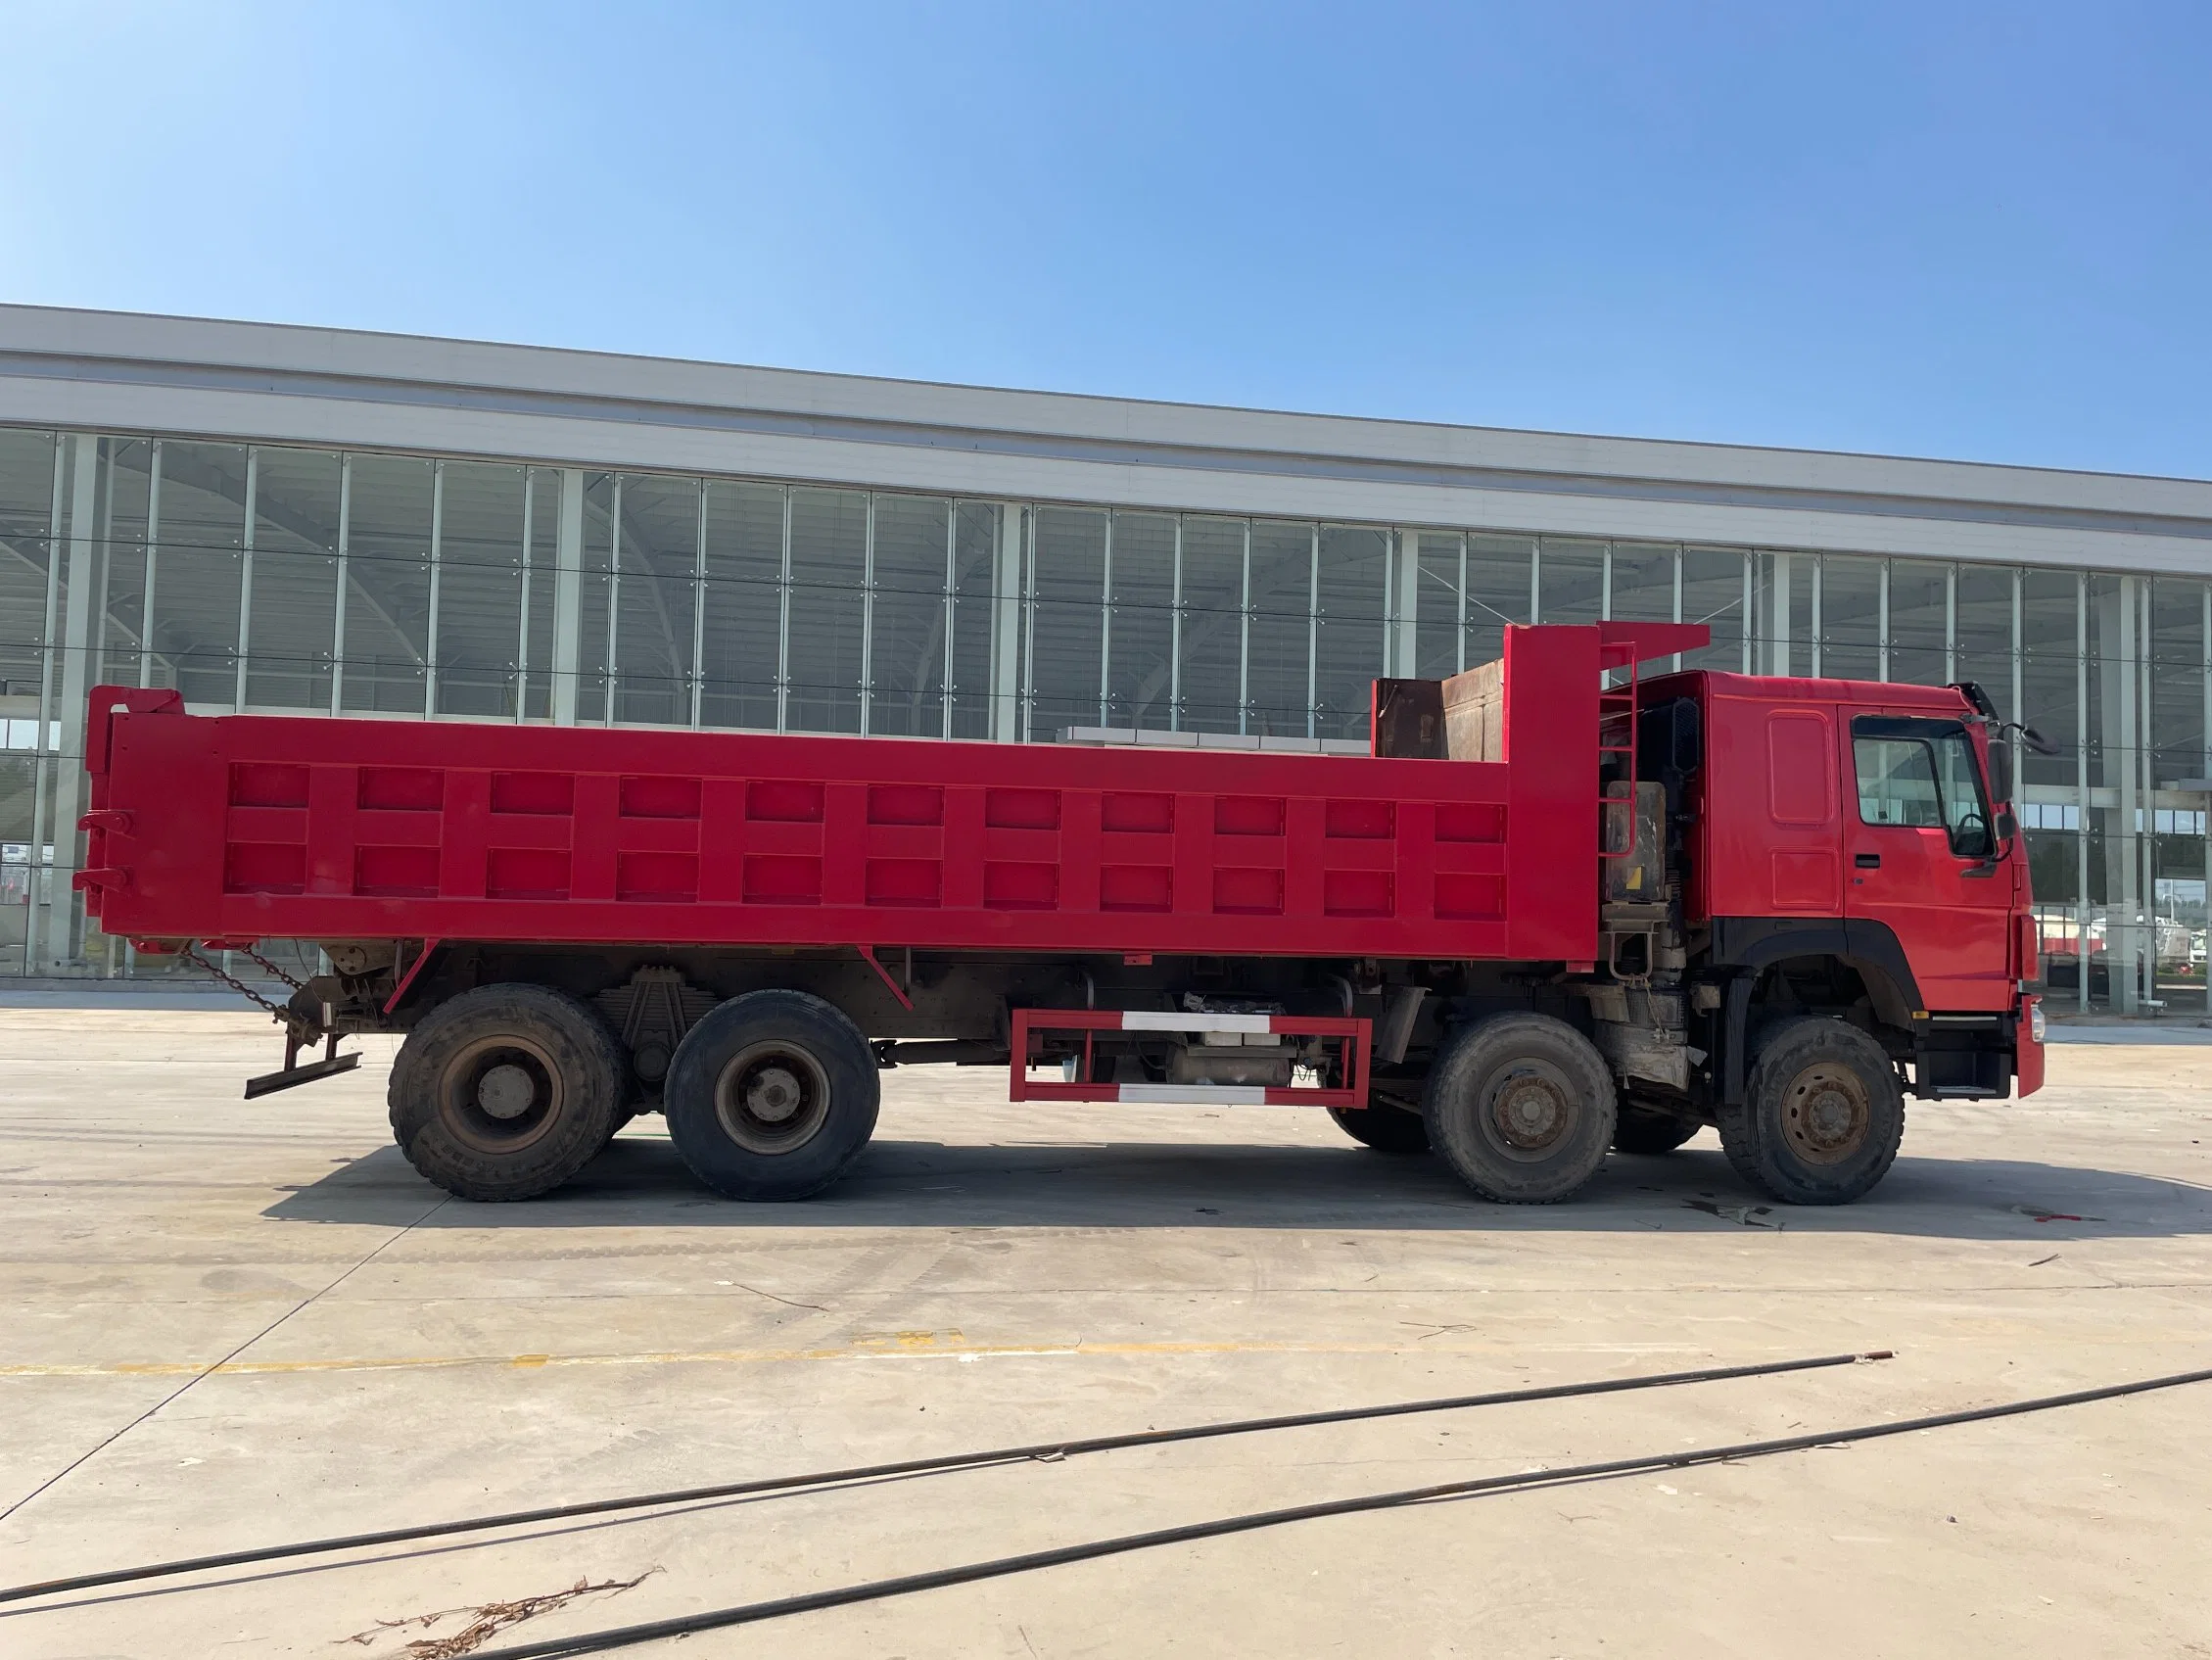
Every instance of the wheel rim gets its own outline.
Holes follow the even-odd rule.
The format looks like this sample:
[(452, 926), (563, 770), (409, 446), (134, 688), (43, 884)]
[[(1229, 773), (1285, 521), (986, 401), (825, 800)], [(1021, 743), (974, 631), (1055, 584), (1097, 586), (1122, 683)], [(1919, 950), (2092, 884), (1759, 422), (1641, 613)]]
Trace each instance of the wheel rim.
[(1832, 1062), (1817, 1062), (1799, 1072), (1783, 1095), (1781, 1111), (1782, 1129), (1793, 1154), (1808, 1163), (1826, 1165), (1842, 1162), (1858, 1152), (1866, 1140), (1872, 1116), (1871, 1097), (1865, 1082), (1850, 1068)]
[(784, 1042), (754, 1043), (728, 1061), (715, 1084), (716, 1117), (729, 1137), (746, 1151), (767, 1155), (788, 1154), (813, 1139), (827, 1119), (830, 1092), (825, 1069), (810, 1052)]
[(1479, 1117), (1486, 1139), (1504, 1156), (1526, 1163), (1545, 1160), (1571, 1139), (1580, 1118), (1581, 1100), (1565, 1072), (1545, 1060), (1527, 1058), (1508, 1063), (1490, 1077), (1481, 1102)]
[(447, 1066), (440, 1081), (440, 1115), (456, 1139), (478, 1152), (495, 1155), (518, 1153), (541, 1139), (560, 1116), (567, 1093), (560, 1071), (549, 1053), (534, 1040), (510, 1033), (482, 1038), (462, 1049)]

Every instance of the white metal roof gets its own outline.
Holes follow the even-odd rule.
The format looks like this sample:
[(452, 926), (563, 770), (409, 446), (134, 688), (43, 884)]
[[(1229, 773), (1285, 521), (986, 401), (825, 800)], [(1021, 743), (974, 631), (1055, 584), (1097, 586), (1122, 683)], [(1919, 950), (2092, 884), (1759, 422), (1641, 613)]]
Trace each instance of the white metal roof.
[(1052, 499), (1245, 514), (2212, 574), (2212, 482), (1827, 452), (1480, 428), (1005, 390), (320, 328), (0, 305), (0, 423), (180, 434), (669, 471), (764, 475), (1017, 499)]

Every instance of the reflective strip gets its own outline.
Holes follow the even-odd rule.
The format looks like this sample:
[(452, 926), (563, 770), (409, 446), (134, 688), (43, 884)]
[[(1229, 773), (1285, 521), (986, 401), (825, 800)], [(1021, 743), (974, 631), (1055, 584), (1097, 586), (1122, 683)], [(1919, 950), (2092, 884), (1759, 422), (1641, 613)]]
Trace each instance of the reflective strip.
[(1123, 1011), (1121, 1028), (1127, 1030), (1191, 1031), (1215, 1031), (1264, 1034), (1274, 1031), (1273, 1016), (1209, 1013), (1187, 1013), (1141, 1011)]
[(1177, 1104), (1268, 1105), (1266, 1088), (1224, 1085), (1178, 1085), (1123, 1084), (1117, 1087), (1117, 1100), (1124, 1104)]

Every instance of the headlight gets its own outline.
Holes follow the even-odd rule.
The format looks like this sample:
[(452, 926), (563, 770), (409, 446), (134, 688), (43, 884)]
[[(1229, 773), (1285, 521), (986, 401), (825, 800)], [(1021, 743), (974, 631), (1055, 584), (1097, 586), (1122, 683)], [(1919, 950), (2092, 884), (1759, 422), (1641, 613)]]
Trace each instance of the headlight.
[(2030, 1031), (2033, 1041), (2040, 1045), (2046, 1041), (2047, 1033), (2047, 1020), (2041, 1003), (2038, 1001), (2030, 1004)]

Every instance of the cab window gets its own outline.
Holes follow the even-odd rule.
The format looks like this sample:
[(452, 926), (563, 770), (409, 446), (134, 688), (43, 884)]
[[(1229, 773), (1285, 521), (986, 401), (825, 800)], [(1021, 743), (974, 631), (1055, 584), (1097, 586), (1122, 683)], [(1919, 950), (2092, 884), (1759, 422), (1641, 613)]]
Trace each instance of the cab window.
[(1952, 852), (1962, 857), (1987, 858), (1992, 850), (1990, 820), (1972, 742), (1963, 725), (1953, 722), (1860, 716), (1852, 723), (1860, 819), (1870, 827), (1945, 829)]

